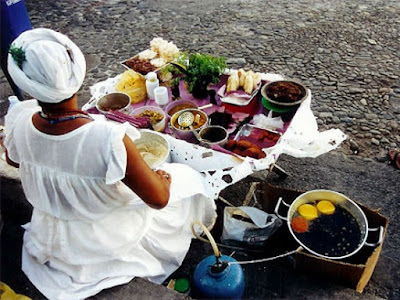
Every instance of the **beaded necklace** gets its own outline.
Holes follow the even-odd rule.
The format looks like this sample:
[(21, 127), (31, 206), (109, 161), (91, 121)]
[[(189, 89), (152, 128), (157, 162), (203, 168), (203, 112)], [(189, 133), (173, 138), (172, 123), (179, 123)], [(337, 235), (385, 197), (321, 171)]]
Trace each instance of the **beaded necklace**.
[(93, 120), (93, 118), (86, 113), (82, 111), (78, 110), (73, 110), (71, 111), (65, 112), (61, 112), (45, 113), (41, 111), (38, 112), (39, 116), (53, 125), (58, 123), (77, 119), (78, 118), (83, 118)]

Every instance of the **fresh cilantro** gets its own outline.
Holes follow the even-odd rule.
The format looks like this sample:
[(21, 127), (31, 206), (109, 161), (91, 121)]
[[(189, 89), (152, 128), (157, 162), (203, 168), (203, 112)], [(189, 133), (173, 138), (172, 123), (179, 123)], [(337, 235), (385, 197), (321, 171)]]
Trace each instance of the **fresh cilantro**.
[(13, 43), (10, 47), (9, 52), (19, 67), (20, 68), (22, 68), (22, 65), (25, 60), (26, 60), (25, 53), (22, 49), (21, 47), (16, 47)]

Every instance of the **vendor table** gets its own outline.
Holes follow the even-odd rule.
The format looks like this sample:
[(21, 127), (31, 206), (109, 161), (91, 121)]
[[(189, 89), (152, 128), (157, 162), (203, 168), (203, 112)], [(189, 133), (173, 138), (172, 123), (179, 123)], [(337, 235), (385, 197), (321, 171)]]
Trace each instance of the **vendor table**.
[[(170, 145), (170, 154), (172, 162), (185, 164), (202, 173), (205, 179), (209, 195), (216, 198), (221, 190), (255, 172), (272, 168), (282, 153), (296, 157), (316, 157), (338, 147), (346, 137), (344, 133), (338, 129), (332, 129), (319, 133), (316, 119), (311, 110), (311, 91), (309, 91), (308, 96), (299, 106), (293, 118), (288, 122), (284, 123), (282, 130), (282, 135), (279, 140), (274, 146), (262, 149), (266, 154), (266, 158), (258, 159), (247, 157), (240, 157), (205, 147), (175, 138), (167, 128), (164, 134)], [(91, 87), (92, 98), (81, 109), (96, 113), (95, 104), (97, 99), (108, 93), (115, 92), (115, 85), (121, 75), (117, 76), (98, 83)], [(253, 124), (262, 129), (266, 122), (274, 121), (272, 117), (266, 116), (259, 98), (252, 99), (257, 102), (249, 110), (241, 113), (242, 119), (247, 116), (261, 116), (259, 123)], [(195, 100), (199, 106), (210, 103), (210, 98), (195, 99), (181, 86), (181, 100)], [(284, 79), (278, 74), (262, 73), (262, 83)], [(223, 106), (217, 92), (215, 106), (203, 110), (208, 114), (219, 110)], [(156, 105), (154, 100), (149, 100), (131, 106), (135, 107), (146, 105)], [(221, 87), (217, 85), (212, 88), (217, 91)]]

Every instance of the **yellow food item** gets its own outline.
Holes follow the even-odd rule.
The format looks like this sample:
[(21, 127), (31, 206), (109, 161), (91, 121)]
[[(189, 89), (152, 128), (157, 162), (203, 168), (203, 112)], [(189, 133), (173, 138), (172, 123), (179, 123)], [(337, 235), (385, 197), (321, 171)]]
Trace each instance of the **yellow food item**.
[(144, 76), (132, 70), (128, 70), (123, 73), (122, 74), (115, 87), (117, 91), (127, 93), (131, 98), (131, 103), (138, 103), (143, 101), (147, 98), (147, 94)]
[(243, 88), (245, 92), (245, 93), (250, 95), (252, 93), (254, 84), (253, 77), (254, 72), (252, 71), (248, 71), (246, 74)]
[(251, 95), (253, 91), (257, 88), (260, 83), (262, 78), (261, 73), (256, 73), (251, 70), (247, 71), (247, 72), (242, 69), (242, 68), (238, 70), (232, 70), (229, 77), (228, 76), (227, 85), (227, 92), (231, 92), (237, 90), (242, 87), (246, 94)]
[(334, 204), (330, 201), (326, 200), (322, 200), (317, 203), (317, 208), (321, 213), (329, 215), (334, 213), (335, 212), (335, 208)]
[(298, 212), (299, 214), (309, 221), (316, 219), (318, 216), (318, 212), (317, 208), (313, 205), (309, 204), (304, 204), (300, 206), (299, 205)]
[(238, 71), (234, 70), (233, 70), (230, 75), (227, 82), (227, 92), (231, 92), (236, 91), (239, 87), (239, 80)]
[(245, 72), (244, 69), (243, 70), (242, 68), (238, 70), (239, 82), (239, 87), (243, 87), (244, 85), (245, 78), (246, 74), (246, 70)]
[(253, 90), (257, 88), (258, 84), (261, 82), (262, 78), (261, 73), (257, 73), (259, 72), (255, 73), (254, 72), (253, 79)]

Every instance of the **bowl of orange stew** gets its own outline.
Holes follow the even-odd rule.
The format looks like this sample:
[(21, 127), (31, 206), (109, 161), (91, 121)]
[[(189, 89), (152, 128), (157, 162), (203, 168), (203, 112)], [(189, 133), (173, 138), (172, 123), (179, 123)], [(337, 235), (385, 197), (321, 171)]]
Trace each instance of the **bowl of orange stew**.
[(208, 115), (204, 112), (198, 109), (192, 108), (188, 108), (190, 109), (185, 109), (177, 112), (173, 114), (170, 120), (170, 127), (177, 138), (189, 141), (197, 141), (192, 131), (189, 127), (184, 127), (180, 126), (178, 120), (179, 116), (183, 113), (188, 112), (193, 113), (194, 119), (192, 126), (195, 131), (199, 132), (203, 128), (207, 126), (209, 122)]

